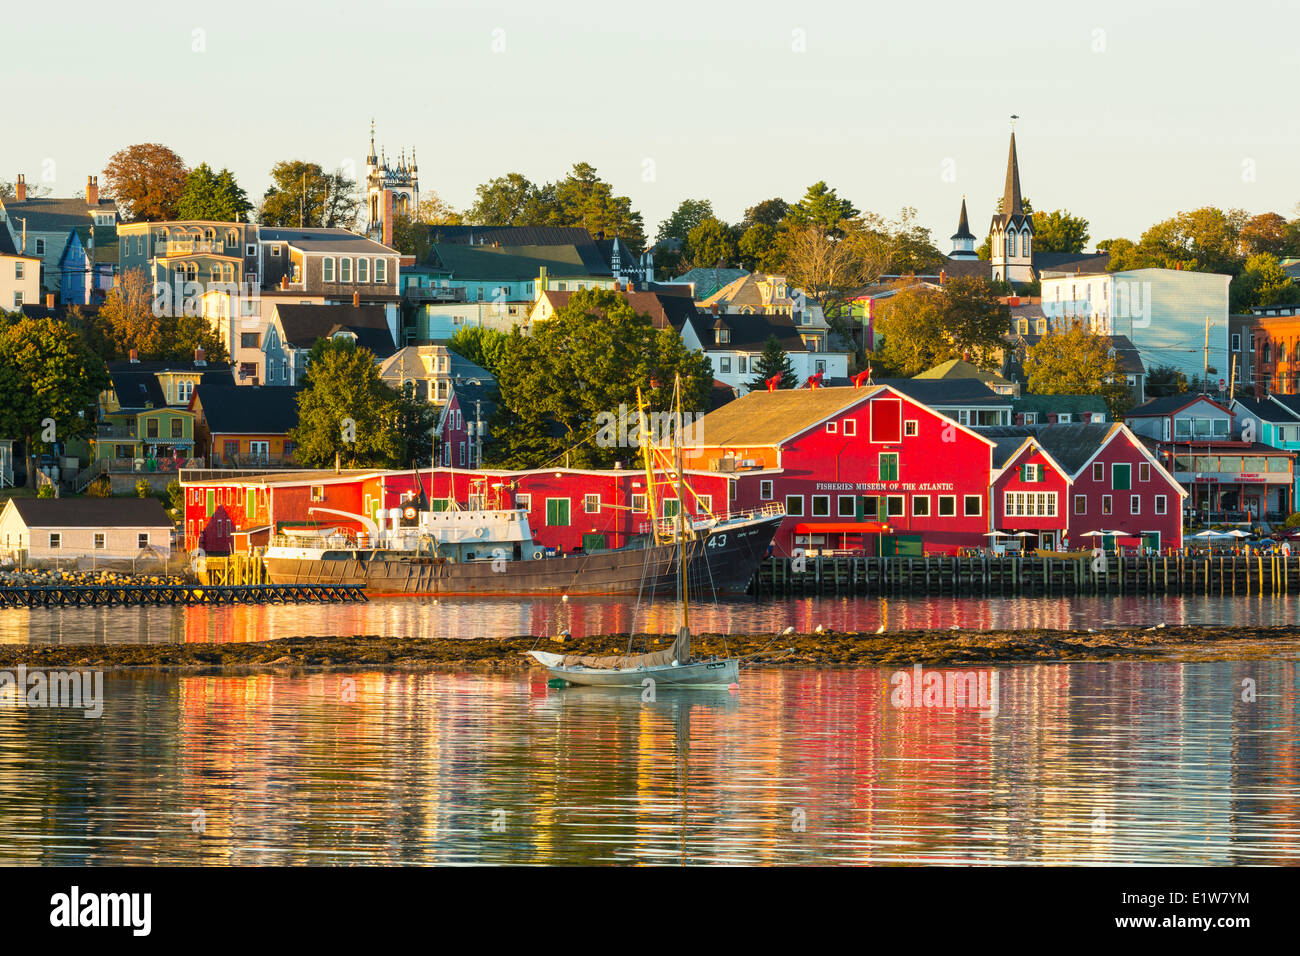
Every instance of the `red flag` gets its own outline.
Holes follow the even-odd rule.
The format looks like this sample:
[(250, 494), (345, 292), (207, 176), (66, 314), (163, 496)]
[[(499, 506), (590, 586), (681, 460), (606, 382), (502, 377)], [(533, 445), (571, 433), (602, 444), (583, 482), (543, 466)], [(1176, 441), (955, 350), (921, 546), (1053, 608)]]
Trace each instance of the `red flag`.
[(768, 392), (773, 392), (777, 390), (782, 380), (783, 375), (779, 373), (765, 380)]
[(858, 388), (871, 377), (871, 369), (869, 368), (851, 378), (854, 388)]

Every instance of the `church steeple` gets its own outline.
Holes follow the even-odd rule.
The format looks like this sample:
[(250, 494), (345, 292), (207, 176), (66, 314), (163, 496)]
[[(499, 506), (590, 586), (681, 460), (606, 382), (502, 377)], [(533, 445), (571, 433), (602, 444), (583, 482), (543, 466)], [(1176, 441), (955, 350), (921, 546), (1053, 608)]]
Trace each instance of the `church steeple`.
[(949, 255), (949, 259), (974, 259), (978, 258), (974, 245), (976, 237), (972, 234), (969, 228), (965, 196), (963, 195), (959, 222), (957, 232), (952, 235), (953, 247)]
[(369, 152), (367, 158), (367, 164), (372, 167), (377, 166), (378, 162), (375, 150), (375, 144), (374, 140), (375, 128), (374, 120), (372, 117), (370, 128), (370, 141)]
[(1014, 217), (1024, 216), (1021, 194), (1016, 145), (1014, 129), (1011, 134), (1007, 169), (1002, 208), (1002, 212), (1005, 216)]

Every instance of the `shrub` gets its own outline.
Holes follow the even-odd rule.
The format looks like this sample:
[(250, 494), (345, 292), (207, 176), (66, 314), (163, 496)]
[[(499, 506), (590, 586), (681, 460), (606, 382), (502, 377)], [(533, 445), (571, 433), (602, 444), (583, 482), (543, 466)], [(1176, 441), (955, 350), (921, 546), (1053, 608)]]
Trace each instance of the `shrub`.
[(180, 514), (183, 508), (184, 502), (184, 492), (178, 480), (174, 480), (169, 482), (166, 488), (166, 498), (173, 514)]
[(105, 498), (112, 496), (111, 483), (107, 476), (100, 476), (91, 482), (87, 488), (87, 493), (89, 496)]
[(1284, 524), (1286, 528), (1292, 528), (1300, 526), (1300, 512), (1293, 513), (1287, 517)]
[(54, 498), (55, 496), (54, 488), (52, 484), (42, 484), (37, 491), (37, 498)]
[(135, 486), (137, 497), (142, 499), (150, 497), (152, 493), (152, 487), (150, 483), (147, 479), (142, 478), (137, 481)]

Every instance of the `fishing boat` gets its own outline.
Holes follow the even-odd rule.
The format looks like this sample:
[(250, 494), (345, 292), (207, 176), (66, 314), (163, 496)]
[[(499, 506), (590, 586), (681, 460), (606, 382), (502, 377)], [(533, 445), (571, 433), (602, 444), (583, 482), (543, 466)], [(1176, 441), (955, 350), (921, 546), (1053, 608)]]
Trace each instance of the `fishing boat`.
[[(731, 657), (695, 658), (692, 653), (689, 621), (690, 563), (688, 544), (697, 534), (680, 507), (672, 520), (675, 527), (671, 543), (676, 552), (677, 586), (682, 622), (671, 647), (665, 650), (633, 654), (631, 648), (633, 637), (629, 636), (628, 652), (623, 655), (568, 655), (552, 652), (533, 650), (527, 653), (548, 670), (553, 679), (574, 685), (643, 688), (651, 681), (654, 686), (711, 688), (728, 687), (739, 682), (739, 661)], [(678, 502), (686, 502), (688, 490), (684, 482), (681, 453), (681, 384), (679, 378), (675, 384), (674, 399), (677, 427), (674, 432), (672, 474), (676, 478)], [(653, 493), (656, 451), (648, 443), (644, 446), (649, 490)], [(656, 496), (651, 492), (647, 497), (653, 509)], [(638, 389), (638, 408), (644, 409)]]
[[(359, 586), (376, 595), (513, 595), (526, 594), (579, 595), (670, 594), (677, 586), (685, 563), (688, 587), (699, 593), (733, 594), (745, 592), (785, 515), (778, 504), (752, 510), (715, 513), (688, 488), (693, 513), (669, 515), (650, 512), (648, 522), (623, 547), (579, 553), (558, 553), (534, 540), (527, 509), (518, 506), (508, 482), (475, 477), (468, 490), (468, 507), (452, 497), (445, 510), (422, 510), (409, 502), (402, 508), (381, 509), (375, 517), (322, 507), (310, 507), (309, 513), (332, 526), (318, 533), (301, 530), (275, 536), (263, 556), (269, 584), (292, 586), (316, 585)], [(667, 467), (662, 452), (643, 439), (649, 487), (659, 480), (654, 468)], [(649, 436), (642, 408), (641, 435)], [(338, 518), (346, 518), (360, 530), (339, 524)], [(681, 467), (673, 473), (681, 484)]]

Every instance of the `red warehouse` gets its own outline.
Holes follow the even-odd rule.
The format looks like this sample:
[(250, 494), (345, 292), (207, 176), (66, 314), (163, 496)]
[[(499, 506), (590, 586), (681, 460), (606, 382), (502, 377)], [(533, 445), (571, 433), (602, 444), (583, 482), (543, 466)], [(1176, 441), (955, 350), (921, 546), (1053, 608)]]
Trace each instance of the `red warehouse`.
[(777, 554), (790, 554), (795, 547), (887, 555), (953, 553), (960, 547), (985, 543), (989, 524), (987, 500), (994, 442), (886, 385), (750, 393), (697, 421), (686, 461), (689, 467), (737, 476), (737, 509), (753, 508), (772, 502), (785, 506), (788, 515), (776, 538)]

